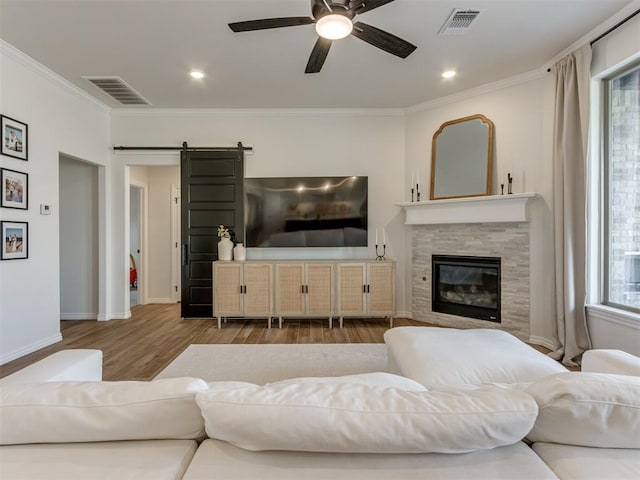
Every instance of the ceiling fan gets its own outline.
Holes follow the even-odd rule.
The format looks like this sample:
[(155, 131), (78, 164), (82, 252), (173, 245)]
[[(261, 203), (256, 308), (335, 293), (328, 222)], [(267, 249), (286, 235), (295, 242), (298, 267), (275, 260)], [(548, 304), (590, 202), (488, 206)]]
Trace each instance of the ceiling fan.
[(241, 32), (295, 26), (314, 24), (319, 36), (314, 46), (305, 69), (305, 73), (316, 73), (320, 71), (325, 61), (334, 40), (344, 38), (350, 34), (376, 47), (404, 59), (415, 50), (416, 46), (396, 36), (360, 21), (353, 21), (356, 16), (387, 4), (395, 0), (311, 0), (312, 17), (291, 17), (262, 19), (229, 23), (229, 27), (235, 32)]

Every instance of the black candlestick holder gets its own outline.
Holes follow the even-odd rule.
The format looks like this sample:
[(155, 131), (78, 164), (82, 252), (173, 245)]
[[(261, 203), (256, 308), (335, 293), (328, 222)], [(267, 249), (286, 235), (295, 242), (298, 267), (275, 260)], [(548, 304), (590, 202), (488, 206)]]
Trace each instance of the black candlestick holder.
[(415, 201), (420, 202), (420, 197), (419, 184), (416, 184), (416, 194), (417, 200)]
[(513, 178), (509, 172), (507, 176), (508, 180), (508, 194), (513, 194), (512, 188)]
[(411, 188), (411, 202), (414, 202), (414, 188)]
[(380, 261), (384, 261), (385, 260), (386, 248), (386, 244), (383, 244), (383, 251), (381, 256), (378, 251), (378, 246), (376, 243), (375, 247), (376, 253), (376, 260)]

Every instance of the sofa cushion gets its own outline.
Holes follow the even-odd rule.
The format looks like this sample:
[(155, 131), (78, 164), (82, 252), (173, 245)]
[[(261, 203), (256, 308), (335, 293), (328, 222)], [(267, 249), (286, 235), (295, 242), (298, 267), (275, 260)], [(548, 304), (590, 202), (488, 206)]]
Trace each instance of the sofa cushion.
[(194, 399), (195, 394), (208, 389), (204, 380), (189, 378), (177, 378), (148, 382), (64, 382), (17, 385), (8, 385), (0, 390), (0, 444), (56, 443), (158, 439), (197, 439), (203, 436), (203, 420)]
[(607, 448), (640, 448), (640, 377), (596, 373), (570, 372), (551, 376), (533, 383), (527, 390), (535, 399), (539, 406), (539, 414), (534, 427), (527, 437), (532, 441)]
[(419, 383), (402, 376), (383, 372), (368, 373), (331, 377), (304, 377), (284, 380), (272, 383), (269, 385), (283, 385), (300, 383), (323, 384), (333, 383), (334, 384), (346, 384), (344, 383), (370, 385), (385, 388), (396, 388), (411, 391), (426, 391), (425, 387)]
[(400, 453), (435, 452), (450, 453), (467, 452), (511, 444), (523, 438), (533, 425), (538, 410), (535, 402), (527, 393), (491, 387), (486, 387), (464, 392), (421, 392), (362, 384), (308, 383), (301, 382), (266, 385), (227, 391), (210, 391), (197, 394), (196, 400), (202, 411), (208, 436), (229, 442), (246, 450), (287, 450), (325, 452)]
[(453, 455), (435, 453), (417, 454), (391, 454), (387, 455), (354, 453), (323, 453), (288, 451), (271, 451), (251, 452), (240, 449), (228, 443), (209, 439), (201, 444), (185, 475), (183, 480), (209, 480), (213, 479), (238, 480), (392, 480), (416, 480), (420, 479), (455, 480), (483, 479), (500, 480), (557, 480), (556, 476), (532, 450), (521, 442), (512, 445), (484, 451)]
[(598, 349), (584, 352), (582, 359), (582, 365), (581, 369), (583, 372), (602, 373), (607, 373), (625, 375), (640, 376), (640, 358), (627, 352), (613, 349)]
[(178, 480), (182, 478), (196, 450), (197, 444), (194, 440), (148, 440), (146, 441), (133, 441), (57, 444), (14, 445), (0, 447), (0, 479), (5, 480), (94, 480), (98, 479), (129, 480)]
[(419, 382), (428, 388), (454, 387), (469, 384), (477, 385), (485, 383), (515, 383), (530, 382), (549, 375), (568, 371), (565, 367), (506, 332), (493, 329), (479, 329), (463, 330), (433, 327), (398, 327), (386, 331), (384, 337), (389, 353), (390, 370)]
[(585, 447), (546, 443), (534, 443), (532, 447), (535, 452), (554, 472), (560, 479), (572, 479), (595, 480), (609, 479), (622, 480), (637, 480), (640, 475), (640, 451), (633, 449), (618, 449)]

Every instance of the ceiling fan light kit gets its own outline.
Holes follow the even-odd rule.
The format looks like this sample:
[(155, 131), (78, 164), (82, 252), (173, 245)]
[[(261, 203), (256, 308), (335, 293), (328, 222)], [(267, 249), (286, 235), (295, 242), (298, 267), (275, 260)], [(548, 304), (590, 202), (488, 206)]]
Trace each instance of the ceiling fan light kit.
[(344, 38), (351, 34), (353, 29), (353, 25), (350, 19), (340, 14), (329, 14), (316, 21), (315, 28), (319, 36), (331, 40), (336, 40)]
[(285, 27), (315, 24), (316, 31), (319, 36), (314, 46), (305, 69), (305, 73), (316, 73), (320, 71), (325, 61), (334, 40), (340, 39), (352, 35), (386, 52), (404, 59), (418, 47), (394, 35), (362, 22), (353, 22), (354, 17), (394, 1), (395, 0), (311, 0), (312, 17), (289, 17), (262, 19), (229, 23), (231, 30), (235, 32), (243, 32)]

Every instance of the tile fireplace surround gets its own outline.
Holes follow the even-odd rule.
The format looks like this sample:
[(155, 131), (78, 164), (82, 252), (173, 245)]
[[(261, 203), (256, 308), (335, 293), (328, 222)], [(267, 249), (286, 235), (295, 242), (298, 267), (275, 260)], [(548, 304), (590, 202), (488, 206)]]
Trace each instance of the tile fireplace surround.
[[(535, 198), (537, 194), (524, 194), (466, 198), (397, 204), (406, 211), (406, 224), (412, 225), (412, 310), (413, 318), (443, 326), (462, 328), (498, 328), (513, 334), (524, 341), (529, 341), (530, 303), (530, 256), (529, 223), (527, 215), (527, 203)], [(479, 320), (432, 311), (432, 254), (471, 256), (500, 257), (502, 262), (501, 293), (502, 323)]]

